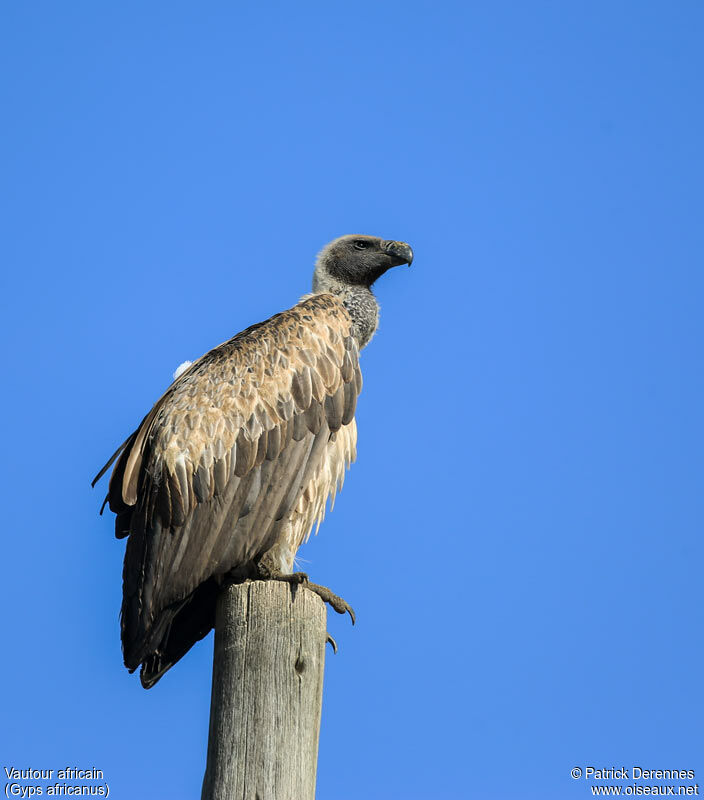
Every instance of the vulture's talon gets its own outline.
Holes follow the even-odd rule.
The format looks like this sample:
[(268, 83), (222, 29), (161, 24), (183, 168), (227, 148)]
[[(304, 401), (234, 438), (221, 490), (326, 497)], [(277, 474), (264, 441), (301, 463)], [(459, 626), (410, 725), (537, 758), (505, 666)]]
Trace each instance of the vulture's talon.
[(307, 573), (301, 572), (285, 573), (267, 563), (264, 558), (257, 563), (257, 568), (260, 578), (264, 580), (276, 580), (289, 583), (293, 585), (307, 584), (309, 580)]
[(328, 643), (332, 646), (333, 652), (336, 656), (338, 650), (337, 644), (334, 638), (328, 633), (326, 635), (326, 643)]
[(349, 613), (353, 625), (355, 624), (356, 618), (354, 611), (350, 605), (343, 599), (326, 587), (309, 582), (304, 585), (319, 596), (323, 601), (331, 606), (337, 613), (342, 614)]

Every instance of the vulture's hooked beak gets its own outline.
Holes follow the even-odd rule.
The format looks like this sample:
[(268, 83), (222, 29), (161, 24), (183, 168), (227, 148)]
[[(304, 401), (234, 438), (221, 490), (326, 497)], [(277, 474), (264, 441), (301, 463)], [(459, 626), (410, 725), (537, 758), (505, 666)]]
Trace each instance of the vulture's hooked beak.
[(411, 246), (404, 242), (394, 241), (384, 241), (381, 248), (388, 254), (398, 260), (398, 265), (406, 263), (410, 266), (413, 261), (413, 252)]

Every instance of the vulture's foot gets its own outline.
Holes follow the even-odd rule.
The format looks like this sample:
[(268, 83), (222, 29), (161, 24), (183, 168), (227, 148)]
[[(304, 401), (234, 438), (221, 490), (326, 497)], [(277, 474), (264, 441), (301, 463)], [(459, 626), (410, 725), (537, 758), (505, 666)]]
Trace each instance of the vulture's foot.
[(355, 624), (356, 619), (354, 611), (350, 605), (343, 599), (326, 587), (310, 582), (307, 574), (303, 572), (284, 573), (273, 567), (270, 563), (266, 563), (266, 559), (262, 558), (257, 565), (258, 570), (261, 578), (267, 580), (275, 580), (284, 581), (296, 585), (301, 585), (317, 594), (324, 602), (328, 604), (339, 614), (349, 613), (352, 623)]

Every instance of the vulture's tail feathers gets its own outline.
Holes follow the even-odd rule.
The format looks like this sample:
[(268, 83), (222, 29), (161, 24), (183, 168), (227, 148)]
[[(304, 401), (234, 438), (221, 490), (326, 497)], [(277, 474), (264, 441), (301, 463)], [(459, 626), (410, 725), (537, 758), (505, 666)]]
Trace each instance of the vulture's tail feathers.
[[(199, 586), (187, 600), (175, 605), (176, 610), (172, 607), (163, 613), (168, 616), (165, 626), (159, 624), (154, 628), (158, 635), (152, 638), (150, 651), (141, 656), (140, 678), (143, 688), (148, 689), (155, 685), (162, 676), (187, 653), (194, 644), (206, 636), (214, 626), (218, 587), (215, 580), (211, 579)], [(155, 638), (159, 639), (158, 643), (154, 643)], [(138, 661), (132, 669), (136, 668)]]

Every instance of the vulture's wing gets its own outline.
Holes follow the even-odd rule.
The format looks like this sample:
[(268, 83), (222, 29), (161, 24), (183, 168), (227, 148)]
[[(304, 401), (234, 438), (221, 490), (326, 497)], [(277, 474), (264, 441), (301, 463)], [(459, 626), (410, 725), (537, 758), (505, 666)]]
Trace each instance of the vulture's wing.
[(305, 503), (315, 510), (305, 518), (312, 525), (322, 514), (327, 497), (315, 497), (315, 478), (339, 429), (346, 435), (346, 447), (339, 448), (342, 461), (354, 458), (354, 412), (361, 385), (357, 344), (350, 331), (351, 321), (343, 305), (332, 295), (314, 295), (290, 309), (246, 330), (203, 356), (176, 380), (122, 447), (109, 484), (108, 501), (116, 516), (116, 536), (128, 536), (123, 579), (122, 635), (125, 663), (132, 670), (144, 662), (142, 682), (149, 686), (211, 628), (216, 587), (211, 578), (252, 562), (272, 546), (292, 513), (305, 516)]

